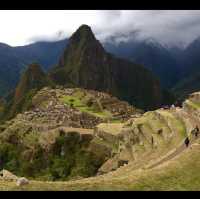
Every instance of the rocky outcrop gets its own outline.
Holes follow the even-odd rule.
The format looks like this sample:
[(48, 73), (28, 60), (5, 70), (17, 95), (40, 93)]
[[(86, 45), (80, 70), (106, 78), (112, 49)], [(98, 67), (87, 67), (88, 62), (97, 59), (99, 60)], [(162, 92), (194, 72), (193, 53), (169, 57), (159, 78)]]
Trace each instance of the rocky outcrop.
[(7, 181), (12, 181), (16, 182), (17, 187), (18, 186), (22, 186), (27, 185), (29, 184), (29, 180), (27, 178), (23, 177), (19, 177), (15, 175), (11, 172), (7, 170), (3, 169), (0, 173), (0, 180)]
[(9, 171), (4, 169), (0, 172), (1, 179), (7, 181), (15, 181), (19, 178), (18, 177)]
[(29, 184), (29, 180), (23, 177), (24, 178), (18, 178), (17, 182), (16, 183), (17, 186), (21, 186), (28, 185)]

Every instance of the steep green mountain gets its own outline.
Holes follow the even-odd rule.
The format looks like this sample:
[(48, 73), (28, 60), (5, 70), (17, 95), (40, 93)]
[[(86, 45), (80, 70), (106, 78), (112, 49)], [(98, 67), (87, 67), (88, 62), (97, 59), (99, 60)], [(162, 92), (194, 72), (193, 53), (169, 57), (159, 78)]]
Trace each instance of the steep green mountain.
[(10, 98), (7, 103), (7, 107), (5, 109), (4, 117), (3, 119), (7, 118), (11, 118), (20, 112), (26, 110), (31, 106), (31, 102), (32, 98), (36, 92), (40, 89), (45, 86), (49, 86), (53, 85), (53, 84), (49, 78), (48, 78), (39, 65), (34, 63), (34, 64), (29, 65), (28, 67), (22, 75), (22, 76), (15, 90), (11, 95)]
[(142, 66), (116, 57), (106, 52), (101, 44), (95, 37), (90, 27), (86, 25), (82, 25), (71, 37), (67, 47), (57, 66), (50, 71), (50, 77), (58, 84), (79, 87), (107, 92), (131, 103), (138, 106), (139, 108), (152, 109), (158, 107), (162, 102), (162, 96), (159, 82), (154, 75)]

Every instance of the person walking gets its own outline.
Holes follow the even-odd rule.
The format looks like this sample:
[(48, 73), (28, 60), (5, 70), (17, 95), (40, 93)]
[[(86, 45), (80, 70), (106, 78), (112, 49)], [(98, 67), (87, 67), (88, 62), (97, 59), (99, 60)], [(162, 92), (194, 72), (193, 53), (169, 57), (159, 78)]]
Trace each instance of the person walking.
[(189, 145), (190, 141), (188, 137), (187, 137), (184, 142), (187, 148)]
[(196, 126), (195, 131), (195, 137), (197, 138), (199, 134), (199, 130), (198, 126)]

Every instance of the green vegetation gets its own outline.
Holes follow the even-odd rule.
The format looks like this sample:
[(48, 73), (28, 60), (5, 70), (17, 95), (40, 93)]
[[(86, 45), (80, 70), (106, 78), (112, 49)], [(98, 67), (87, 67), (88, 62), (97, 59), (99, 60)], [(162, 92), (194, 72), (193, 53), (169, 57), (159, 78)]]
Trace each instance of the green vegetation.
[(182, 137), (186, 137), (187, 135), (187, 133), (185, 125), (183, 121), (177, 118), (171, 113), (168, 111), (159, 111), (159, 113), (167, 118), (168, 118), (169, 122), (170, 122), (172, 127), (174, 128), (172, 129), (175, 129), (178, 134), (179, 132)]
[(57, 136), (55, 143), (51, 145), (49, 152), (47, 152), (43, 146), (39, 144), (40, 135), (36, 132), (32, 131), (28, 133), (23, 134), (19, 131), (15, 132), (9, 132), (1, 134), (0, 155), (0, 160), (1, 162), (0, 169), (6, 169), (14, 173), (19, 176), (23, 176), (27, 177), (31, 179), (44, 180), (68, 180), (72, 178), (81, 177), (87, 177), (95, 175), (98, 169), (102, 164), (105, 160), (105, 153), (97, 154), (93, 151), (88, 150), (89, 145), (89, 141), (85, 140), (80, 142), (80, 136), (78, 133), (74, 132), (63, 135)]
[(17, 187), (15, 183), (13, 182), (0, 181), (0, 190), (84, 190), (124, 190), (128, 191), (132, 190), (147, 191), (194, 191), (199, 191), (200, 181), (200, 174), (199, 170), (200, 158), (199, 154), (200, 152), (200, 145), (192, 146), (192, 149), (187, 150), (177, 158), (162, 166), (162, 168), (157, 168), (146, 170), (135, 170), (131, 169), (131, 166), (123, 172), (116, 171), (116, 175), (112, 177), (111, 175), (104, 176), (104, 178), (100, 176), (95, 178), (89, 178), (84, 180), (64, 182), (49, 182), (33, 181), (28, 185), (24, 187)]
[(194, 102), (190, 100), (186, 100), (186, 103), (195, 109), (200, 109), (200, 103)]
[(89, 106), (85, 103), (84, 102), (85, 99), (83, 97), (82, 101), (79, 97), (73, 95), (71, 96), (63, 96), (61, 99), (61, 101), (69, 106), (76, 108), (81, 111), (93, 115), (97, 117), (104, 118), (111, 118), (112, 116), (112, 114), (106, 110), (101, 111), (93, 106)]
[(101, 145), (103, 145), (107, 147), (112, 149), (112, 152), (117, 152), (118, 148), (118, 144), (114, 142), (112, 143), (105, 140), (101, 139), (97, 137), (96, 137), (91, 141), (94, 143)]
[(171, 162), (170, 166), (166, 166), (161, 170), (157, 169), (152, 171), (146, 172), (146, 175), (143, 176), (136, 181), (133, 185), (129, 187), (129, 189), (136, 190), (174, 190), (178, 191), (180, 190), (184, 191), (188, 190), (192, 191), (193, 190), (197, 190), (199, 191), (200, 180), (199, 167), (200, 159), (198, 153), (199, 155), (199, 146), (194, 146), (193, 148), (188, 151), (187, 151), (176, 160)]

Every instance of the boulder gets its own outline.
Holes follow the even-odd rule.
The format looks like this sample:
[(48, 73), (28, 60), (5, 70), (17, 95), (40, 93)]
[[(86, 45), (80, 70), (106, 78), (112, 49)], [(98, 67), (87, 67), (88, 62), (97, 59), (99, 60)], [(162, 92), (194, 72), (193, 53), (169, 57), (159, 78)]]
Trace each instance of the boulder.
[(9, 171), (4, 169), (1, 171), (1, 176), (3, 180), (12, 181), (14, 181), (18, 179), (18, 177)]
[(29, 184), (29, 180), (23, 177), (22, 178), (18, 178), (16, 184), (18, 185), (16, 186), (21, 186), (28, 185)]
[(118, 157), (117, 155), (115, 156), (114, 157), (107, 160), (99, 169), (97, 175), (102, 175), (110, 172), (113, 171), (117, 170), (119, 168), (118, 161)]

